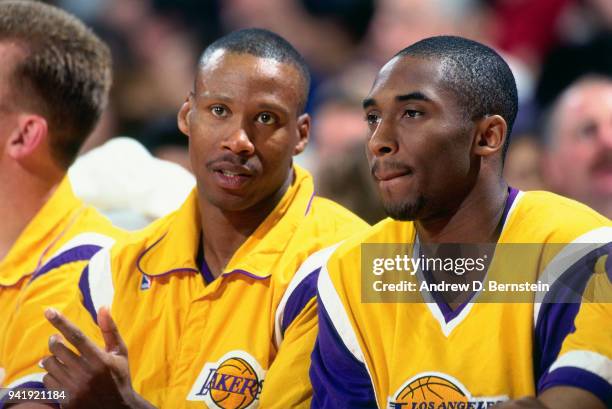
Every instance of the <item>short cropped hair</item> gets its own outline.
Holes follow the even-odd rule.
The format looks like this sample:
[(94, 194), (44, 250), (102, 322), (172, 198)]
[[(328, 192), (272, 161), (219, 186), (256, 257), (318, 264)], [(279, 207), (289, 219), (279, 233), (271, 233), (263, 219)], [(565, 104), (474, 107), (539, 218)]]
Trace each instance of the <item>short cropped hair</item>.
[(83, 143), (96, 125), (107, 102), (112, 79), (112, 62), (109, 48), (80, 21), (75, 17), (55, 7), (38, 2), (22, 0), (18, 1), (0, 1), (0, 42), (16, 44), (23, 52), (24, 56), (15, 65), (10, 84), (11, 101), (20, 109), (30, 110), (46, 118), (49, 129), (51, 155), (60, 166), (67, 169), (74, 160)]
[(410, 56), (439, 59), (444, 65), (444, 81), (451, 91), (457, 96), (459, 104), (464, 108), (466, 116), (471, 119), (477, 119), (489, 115), (501, 115), (507, 123), (508, 129), (505, 143), (502, 149), (502, 158), (504, 158), (508, 149), (511, 131), (518, 111), (518, 98), (517, 89), (514, 77), (508, 65), (500, 55), (492, 49), (475, 41), (455, 36), (437, 36), (422, 40), (398, 52), (396, 56), (403, 57)]
[(272, 59), (278, 62), (289, 64), (296, 68), (300, 74), (303, 86), (302, 97), (299, 102), (298, 110), (300, 114), (304, 111), (308, 97), (310, 85), (310, 75), (308, 67), (303, 57), (289, 42), (279, 35), (265, 29), (249, 28), (233, 32), (217, 40), (207, 47), (200, 58), (200, 66), (204, 65), (215, 51), (221, 49), (233, 53), (242, 54), (246, 54), (261, 58)]

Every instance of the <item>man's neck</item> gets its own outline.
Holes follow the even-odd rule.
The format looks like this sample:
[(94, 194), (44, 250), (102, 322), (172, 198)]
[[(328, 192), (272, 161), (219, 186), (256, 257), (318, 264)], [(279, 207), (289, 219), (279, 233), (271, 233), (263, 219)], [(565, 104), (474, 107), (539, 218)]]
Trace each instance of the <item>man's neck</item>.
[(424, 243), (493, 243), (497, 241), (501, 232), (501, 220), (504, 210), (508, 189), (507, 184), (501, 179), (484, 180), (480, 179), (455, 209), (442, 216), (419, 220), (415, 223), (419, 240)]
[(57, 188), (61, 180), (50, 181), (45, 179), (35, 178), (28, 174), (12, 175), (6, 174), (0, 177), (0, 218), (2, 222), (2, 227), (0, 230), (0, 260), (4, 259), (23, 231), (48, 200)]
[(247, 209), (240, 211), (225, 211), (213, 205), (200, 196), (199, 206), (203, 237), (204, 257), (210, 271), (215, 278), (219, 276), (239, 248), (275, 208), (293, 181), (293, 174), (291, 174), (283, 186), (270, 197)]

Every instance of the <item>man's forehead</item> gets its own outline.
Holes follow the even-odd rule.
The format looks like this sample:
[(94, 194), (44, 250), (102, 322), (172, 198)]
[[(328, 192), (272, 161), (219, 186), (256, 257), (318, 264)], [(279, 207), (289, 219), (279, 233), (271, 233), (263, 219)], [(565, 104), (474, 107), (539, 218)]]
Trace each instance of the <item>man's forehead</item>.
[(246, 53), (236, 53), (222, 49), (218, 49), (204, 59), (200, 61), (198, 72), (198, 80), (206, 80), (208, 77), (222, 75), (239, 75), (243, 76), (245, 72), (250, 76), (265, 79), (292, 81), (299, 80), (300, 75), (296, 68), (290, 64), (276, 60), (272, 58), (261, 57)]
[(586, 83), (572, 90), (565, 95), (564, 102), (565, 110), (570, 109), (577, 109), (584, 108), (588, 105), (612, 107), (612, 82), (601, 82)]
[(396, 56), (383, 66), (379, 72), (367, 98), (376, 98), (377, 95), (382, 94), (401, 95), (411, 92), (437, 89), (441, 91), (442, 80), (444, 73), (444, 65), (441, 60), (433, 58), (424, 58), (409, 56)]

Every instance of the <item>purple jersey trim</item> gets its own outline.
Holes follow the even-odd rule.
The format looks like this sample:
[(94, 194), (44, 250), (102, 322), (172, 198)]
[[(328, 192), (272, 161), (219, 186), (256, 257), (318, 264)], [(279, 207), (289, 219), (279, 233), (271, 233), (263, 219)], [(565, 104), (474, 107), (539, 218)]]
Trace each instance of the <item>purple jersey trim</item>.
[(151, 245), (144, 250), (138, 257), (136, 261), (136, 266), (139, 271), (144, 275), (146, 275), (150, 278), (157, 277), (162, 277), (171, 274), (179, 272), (185, 272), (200, 273), (197, 269), (185, 267), (181, 268), (174, 269), (158, 274), (151, 274), (144, 271), (141, 267), (141, 262), (143, 257), (154, 247), (165, 237), (167, 233), (163, 235)]
[(601, 256), (605, 255), (612, 256), (612, 243), (608, 243), (591, 251), (579, 259), (563, 273), (559, 277), (553, 284), (543, 300), (543, 303), (581, 303), (584, 291), (589, 280), (595, 271), (595, 265)]
[(517, 196), (518, 196), (519, 190), (515, 188), (509, 187), (508, 188), (508, 194), (502, 215), (501, 220), (501, 224), (504, 225), (509, 214), (509, 212)]
[(95, 308), (91, 294), (89, 282), (89, 266), (86, 266), (82, 272), (79, 281), (79, 288), (81, 292), (83, 298), (82, 303), (85, 308), (89, 313), (95, 323), (97, 324), (97, 312)]
[[(9, 390), (24, 389), (42, 389), (46, 390), (46, 388), (42, 382), (33, 381), (29, 381), (18, 385)], [(8, 393), (0, 401), (0, 409), (7, 407), (6, 402), (8, 399)], [(47, 405), (51, 405), (54, 407), (59, 409), (61, 407), (58, 401), (51, 403), (44, 403)], [(16, 405), (16, 403), (12, 403), (8, 406)], [(30, 401), (33, 402), (35, 401)]]
[[(150, 278), (162, 277), (171, 274), (181, 272), (185, 272), (201, 274), (198, 269), (187, 267), (183, 267), (169, 270), (165, 272), (157, 274), (151, 274), (144, 271), (141, 266), (141, 261), (143, 257), (165, 237), (165, 234), (143, 251), (139, 256), (136, 261), (136, 266), (139, 271)], [(239, 273), (247, 276), (251, 278), (259, 280), (263, 280), (269, 278), (270, 274), (264, 276), (260, 276), (247, 271), (239, 269), (235, 269), (222, 275), (228, 276), (235, 273)], [(210, 277), (206, 277), (206, 273), (204, 270), (201, 272), (204, 277), (204, 279), (209, 285), (208, 278), (212, 277), (211, 283), (215, 278), (210, 273)], [(208, 274), (210, 271), (207, 266)]]
[(313, 394), (311, 409), (369, 409), (377, 407), (374, 390), (365, 365), (357, 360), (348, 350), (333, 326), (326, 310), (319, 299), (318, 306), (319, 332), (311, 358), (310, 377), (313, 388)]
[(574, 367), (561, 367), (548, 374), (539, 382), (538, 389), (538, 394), (549, 388), (556, 386), (570, 386), (585, 390), (592, 393), (605, 403), (608, 408), (612, 407), (612, 385), (598, 375), (583, 369)]
[(48, 262), (44, 264), (41, 268), (34, 273), (30, 280), (30, 282), (56, 268), (69, 263), (78, 261), (89, 260), (93, 255), (99, 251), (102, 247), (97, 245), (81, 245), (65, 251), (56, 256)]
[(567, 336), (576, 330), (574, 322), (580, 308), (582, 295), (590, 278), (594, 274), (596, 261), (605, 254), (609, 254), (612, 250), (612, 242), (597, 249), (593, 250), (579, 259), (563, 273), (552, 285), (541, 305), (535, 328), (534, 361), (536, 379), (542, 379), (542, 377), (557, 358), (563, 342)]
[(312, 298), (316, 296), (317, 282), (321, 266), (307, 275), (298, 285), (291, 294), (288, 299), (284, 309), (281, 327), (281, 334), (284, 336), (285, 331)]
[[(476, 292), (472, 293), (470, 297), (456, 308), (452, 309), (442, 296), (436, 292), (430, 293), (439, 308), (444, 318), (446, 323), (448, 323), (459, 315), (463, 310), (473, 299), (476, 295)], [(500, 222), (501, 226), (505, 224), (511, 208), (520, 190), (508, 186), (508, 194)], [(425, 281), (429, 283), (434, 283), (432, 274), (428, 271), (423, 271)]]
[(201, 272), (205, 282), (207, 285), (211, 283), (215, 280), (215, 278), (209, 268), (204, 257), (202, 257), (201, 268)]
[(306, 212), (305, 210), (304, 216), (306, 216), (309, 212), (311, 208), (312, 203), (315, 196), (314, 191), (313, 194), (311, 196), (307, 205)]
[(258, 280), (263, 280), (268, 279), (271, 275), (272, 274), (268, 274), (264, 276), (257, 275), (245, 270), (240, 269), (236, 269), (234, 270), (233, 270), (223, 274), (224, 276), (228, 276), (232, 275), (236, 273), (242, 274), (248, 277)]

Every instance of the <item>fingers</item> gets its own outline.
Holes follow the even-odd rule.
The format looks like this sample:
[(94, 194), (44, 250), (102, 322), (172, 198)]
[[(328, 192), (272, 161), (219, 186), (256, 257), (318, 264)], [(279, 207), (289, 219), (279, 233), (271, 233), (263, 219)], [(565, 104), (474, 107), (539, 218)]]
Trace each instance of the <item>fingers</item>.
[(121, 337), (117, 327), (109, 312), (108, 307), (101, 307), (98, 313), (98, 324), (101, 330), (104, 340), (107, 352), (112, 352), (123, 356), (127, 356), (127, 348)]
[(76, 372), (78, 374), (83, 373), (88, 367), (87, 362), (67, 347), (61, 340), (59, 335), (52, 335), (49, 340), (49, 351), (65, 365), (70, 373)]
[(62, 389), (62, 384), (55, 379), (54, 376), (49, 373), (47, 373), (43, 378), (43, 383), (47, 389)]
[[(52, 378), (52, 382), (56, 385), (54, 388), (59, 389), (69, 389), (73, 387), (74, 383), (71, 378), (71, 375), (65, 366), (55, 357), (51, 356), (46, 358), (42, 360), (42, 366), (48, 373)], [(43, 383), (49, 388), (45, 382), (43, 377)]]
[(82, 331), (64, 317), (56, 310), (52, 308), (48, 308), (45, 312), (45, 316), (52, 325), (61, 332), (65, 339), (69, 342), (91, 363), (103, 361), (102, 351), (89, 339), (84, 335)]

